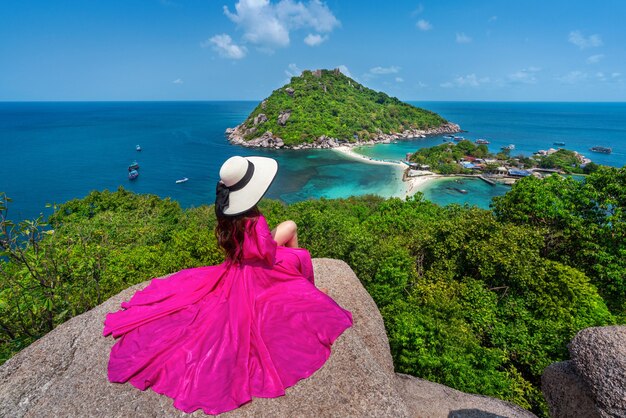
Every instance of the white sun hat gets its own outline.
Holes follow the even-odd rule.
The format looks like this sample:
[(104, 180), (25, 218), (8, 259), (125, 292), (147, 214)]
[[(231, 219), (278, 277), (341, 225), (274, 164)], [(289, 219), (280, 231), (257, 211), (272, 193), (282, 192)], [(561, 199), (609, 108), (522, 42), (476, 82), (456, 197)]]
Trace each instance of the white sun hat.
[(276, 175), (278, 168), (278, 162), (271, 158), (254, 156), (248, 157), (234, 156), (225, 161), (219, 172), (220, 180), (217, 185), (216, 198), (216, 212), (220, 212), (227, 216), (235, 216), (244, 213), (253, 207), (259, 202), (271, 185)]

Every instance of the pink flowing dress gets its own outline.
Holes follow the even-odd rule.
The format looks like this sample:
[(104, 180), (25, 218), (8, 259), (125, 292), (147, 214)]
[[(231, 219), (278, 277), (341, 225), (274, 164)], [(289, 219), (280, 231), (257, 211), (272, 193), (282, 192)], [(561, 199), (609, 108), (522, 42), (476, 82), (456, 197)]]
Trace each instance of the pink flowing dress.
[(122, 303), (122, 310), (107, 315), (103, 335), (120, 337), (111, 350), (108, 368), (110, 382), (128, 382), (142, 390), (149, 388), (174, 399), (174, 406), (188, 413), (201, 408), (206, 414), (217, 414), (234, 409), (256, 397), (276, 397), (284, 395), (286, 388), (311, 375), (323, 365), (330, 355), (331, 345), (352, 323), (352, 315), (314, 286), (313, 270), (309, 251), (278, 246), (272, 237), (265, 219), (261, 216), (247, 222), (243, 248), (243, 260), (241, 264), (226, 262), (219, 265), (183, 270), (163, 279), (155, 279), (144, 289), (134, 294), (130, 301)]

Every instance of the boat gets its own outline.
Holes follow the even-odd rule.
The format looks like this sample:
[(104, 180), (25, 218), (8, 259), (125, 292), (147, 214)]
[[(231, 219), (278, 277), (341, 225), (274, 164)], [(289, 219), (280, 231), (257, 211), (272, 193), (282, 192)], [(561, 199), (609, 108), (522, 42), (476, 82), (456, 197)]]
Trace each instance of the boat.
[(134, 170), (138, 170), (139, 169), (139, 165), (135, 160), (130, 166), (129, 164), (128, 170), (129, 172)]
[(176, 180), (175, 182), (178, 184), (183, 183), (188, 181), (188, 178), (184, 177), (184, 178)]
[(477, 144), (489, 144), (490, 142), (485, 139), (484, 139), (480, 138), (482, 139), (478, 139), (474, 142)]
[(136, 145), (136, 151), (141, 151), (142, 150), (140, 145)]
[(454, 136), (452, 135), (446, 135), (443, 137), (448, 138), (454, 138)]
[(131, 170), (130, 172), (129, 170), (128, 176), (129, 180), (134, 180), (139, 176), (139, 172), (136, 170)]
[(600, 146), (595, 146), (590, 148), (590, 151), (600, 153), (609, 154), (612, 152), (612, 148)]
[(565, 142), (559, 141), (558, 142), (554, 142), (553, 145), (560, 146), (564, 146), (565, 144)]
[(513, 150), (515, 149), (515, 145), (513, 144), (509, 144), (509, 145), (501, 147), (501, 150)]
[(455, 136), (453, 139), (455, 142), (459, 142), (465, 139), (464, 137)]

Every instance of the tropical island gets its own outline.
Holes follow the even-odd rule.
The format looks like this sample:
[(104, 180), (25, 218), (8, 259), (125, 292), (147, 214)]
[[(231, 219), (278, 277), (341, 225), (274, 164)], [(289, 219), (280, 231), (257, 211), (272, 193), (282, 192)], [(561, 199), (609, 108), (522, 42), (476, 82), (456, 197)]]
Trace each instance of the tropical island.
[(276, 90), (256, 107), (244, 122), (236, 127), (227, 129), (226, 133), (231, 143), (251, 147), (290, 148), (333, 148), (348, 144), (372, 144), (400, 139), (459, 132), (460, 126), (447, 121), (436, 113), (412, 106), (386, 94), (368, 88), (345, 75), (339, 69), (327, 70), (303, 71), (300, 76), (292, 77), (289, 83)]

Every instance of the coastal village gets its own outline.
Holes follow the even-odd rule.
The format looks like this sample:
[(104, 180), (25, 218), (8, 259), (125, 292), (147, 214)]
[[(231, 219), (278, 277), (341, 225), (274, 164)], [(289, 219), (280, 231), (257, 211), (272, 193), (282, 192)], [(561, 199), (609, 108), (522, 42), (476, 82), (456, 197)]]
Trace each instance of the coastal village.
[[(529, 157), (521, 155), (513, 156), (509, 155), (516, 148), (512, 144), (504, 147), (496, 154), (490, 153), (487, 148), (488, 141), (480, 139), (473, 142), (461, 137), (443, 136), (444, 143), (434, 147), (420, 149), (413, 153), (407, 153), (404, 160), (390, 160), (373, 158), (355, 151), (358, 147), (383, 143), (393, 143), (398, 141), (395, 137), (374, 141), (351, 143), (344, 143), (331, 149), (366, 163), (393, 165), (402, 170), (402, 180), (406, 187), (406, 196), (421, 190), (430, 180), (447, 177), (467, 177), (479, 179), (491, 185), (501, 184), (511, 185), (522, 178), (531, 176), (542, 178), (554, 174), (588, 174), (599, 167), (583, 154), (563, 148), (553, 148), (539, 150)], [(466, 194), (467, 190), (460, 188), (455, 188), (459, 193)], [(424, 138), (421, 134), (418, 138)]]
[[(592, 160), (575, 151), (569, 151), (562, 148), (550, 148), (546, 150), (539, 150), (530, 157), (519, 156), (511, 158), (510, 153), (514, 149), (514, 145), (507, 145), (500, 153), (487, 155), (482, 158), (467, 154), (455, 161), (459, 168), (459, 172), (451, 173), (442, 173), (427, 164), (422, 164), (412, 161), (414, 154), (408, 152), (403, 163), (408, 166), (405, 171), (405, 178), (425, 176), (431, 176), (435, 174), (443, 175), (466, 176), (479, 178), (490, 184), (498, 183), (511, 185), (521, 178), (531, 176), (541, 178), (555, 173), (560, 174), (568, 174), (572, 172), (572, 168), (578, 168), (582, 171)], [(570, 168), (555, 164), (541, 164), (546, 157), (560, 154), (565, 153), (576, 162), (569, 161)], [(475, 143), (484, 145), (488, 141), (479, 139)], [(448, 142), (449, 147), (456, 145)], [(463, 138), (462, 141), (470, 142)]]

